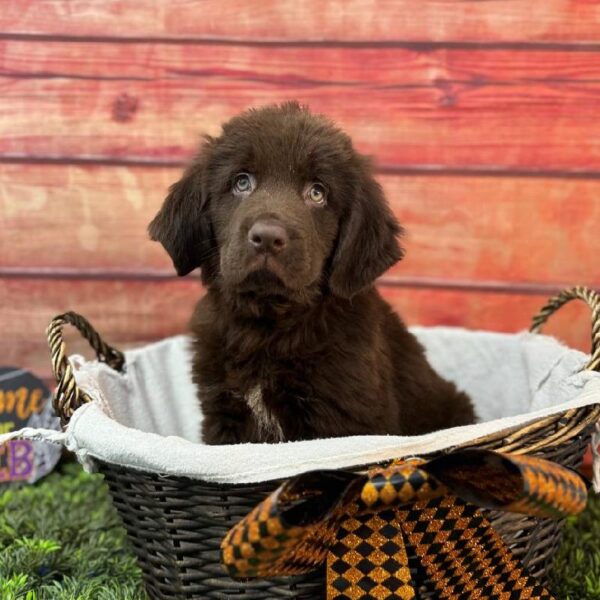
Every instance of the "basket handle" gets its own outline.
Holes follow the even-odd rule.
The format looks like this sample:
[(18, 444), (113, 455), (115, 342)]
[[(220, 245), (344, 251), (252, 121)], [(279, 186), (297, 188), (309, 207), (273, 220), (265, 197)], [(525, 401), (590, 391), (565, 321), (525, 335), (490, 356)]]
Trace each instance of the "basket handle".
[(591, 370), (600, 371), (600, 296), (595, 291), (584, 286), (577, 286), (572, 288), (566, 289), (550, 299), (547, 303), (533, 319), (530, 331), (534, 333), (538, 333), (543, 325), (551, 315), (568, 302), (574, 299), (579, 299), (585, 301), (592, 311), (591, 357), (585, 369)]
[(48, 327), (46, 332), (51, 354), (52, 369), (57, 385), (53, 398), (53, 406), (63, 425), (67, 424), (74, 411), (82, 405), (91, 401), (91, 397), (77, 386), (72, 367), (67, 357), (65, 344), (63, 338), (63, 327), (66, 323), (75, 326), (94, 350), (99, 361), (105, 363), (117, 371), (121, 371), (125, 361), (123, 353), (113, 348), (104, 342), (98, 333), (85, 318), (74, 312), (67, 312), (53, 318)]

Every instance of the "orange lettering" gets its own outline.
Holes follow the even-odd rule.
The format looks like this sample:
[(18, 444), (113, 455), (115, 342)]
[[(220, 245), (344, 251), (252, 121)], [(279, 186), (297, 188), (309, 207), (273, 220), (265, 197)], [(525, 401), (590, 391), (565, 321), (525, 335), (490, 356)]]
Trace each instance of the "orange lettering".
[[(9, 469), (7, 465), (6, 465), (6, 461), (8, 457), (8, 443), (4, 443), (6, 444), (0, 445), (0, 465), (3, 461), (6, 466), (4, 466), (0, 467), (0, 482), (5, 482), (9, 480)], [(2, 459), (6, 456), (6, 458)]]
[(14, 413), (20, 420), (27, 420), (34, 412), (39, 413), (43, 408), (43, 393), (41, 388), (36, 388), (30, 391), (25, 387), (21, 387), (16, 390), (8, 390), (4, 391), (0, 390), (0, 413)]
[(16, 391), (17, 399), (16, 413), (19, 419), (25, 420), (29, 417), (29, 413), (27, 405), (28, 389), (23, 386)]
[(43, 393), (41, 388), (36, 388), (31, 391), (30, 398), (30, 414), (35, 413), (40, 413), (44, 407), (42, 402), (43, 398)]
[(14, 412), (15, 407), (16, 403), (16, 395), (15, 391), (9, 390), (2, 392), (0, 391), (0, 412), (10, 413)]

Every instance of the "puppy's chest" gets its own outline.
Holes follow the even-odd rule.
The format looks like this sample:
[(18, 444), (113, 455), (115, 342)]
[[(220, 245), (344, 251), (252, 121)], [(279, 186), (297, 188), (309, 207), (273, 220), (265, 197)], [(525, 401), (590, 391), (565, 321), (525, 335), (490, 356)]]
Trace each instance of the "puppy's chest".
[(242, 353), (238, 346), (225, 337), (222, 346), (222, 380), (223, 390), (238, 401), (244, 403), (251, 412), (257, 436), (261, 441), (287, 441), (298, 420), (306, 415), (297, 414), (299, 406), (306, 406), (305, 400), (312, 396), (311, 380), (312, 362), (289, 348), (285, 348), (283, 353), (277, 345), (265, 346), (261, 344), (253, 349), (246, 347)]
[(262, 364), (256, 369), (247, 369), (232, 378), (236, 383), (230, 388), (232, 393), (250, 409), (258, 430), (259, 438), (264, 441), (286, 441), (288, 437), (289, 421), (301, 419), (305, 416), (297, 413), (300, 405), (306, 405), (306, 401), (311, 394), (304, 369), (299, 365), (295, 368), (288, 365), (272, 363)]
[(247, 392), (241, 398), (247, 405), (250, 409), (257, 425), (261, 439), (265, 439), (277, 441), (285, 441), (285, 436), (282, 423), (272, 406), (266, 402), (264, 390), (261, 384), (256, 384)]

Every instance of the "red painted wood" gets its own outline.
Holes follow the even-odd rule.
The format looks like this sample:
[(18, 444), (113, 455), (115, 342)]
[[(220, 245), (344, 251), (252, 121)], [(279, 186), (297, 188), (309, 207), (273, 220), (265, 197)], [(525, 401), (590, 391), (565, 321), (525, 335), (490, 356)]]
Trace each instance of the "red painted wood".
[(407, 226), (407, 257), (392, 273), (399, 275), (426, 276), (451, 279), (495, 280), (515, 282), (535, 282), (598, 285), (600, 281), (600, 268), (591, 257), (600, 249), (597, 228), (600, 219), (600, 181), (564, 180), (515, 178), (399, 177), (382, 180), (398, 219)]
[(172, 272), (170, 261), (160, 245), (149, 240), (147, 226), (160, 207), (170, 185), (180, 176), (181, 169), (165, 169), (47, 165), (6, 164), (0, 166), (0, 196), (4, 200), (0, 204), (0, 220), (4, 225), (4, 232), (0, 239), (0, 264), (4, 267), (17, 267), (46, 269), (65, 267), (82, 269), (141, 271), (155, 268)]
[(186, 79), (192, 88), (207, 78), (220, 78), (245, 81), (254, 80), (273, 85), (328, 85), (337, 84), (350, 87), (368, 84), (375, 86), (400, 88), (404, 86), (443, 87), (445, 82), (461, 82), (481, 86), (497, 84), (514, 85), (525, 82), (554, 84), (574, 82), (593, 83), (599, 79), (598, 51), (574, 51), (570, 49), (516, 51), (511, 49), (490, 49), (485, 46), (467, 49), (453, 48), (388, 47), (294, 46), (277, 48), (213, 43), (202, 45), (190, 44), (130, 43), (112, 42), (0, 40), (0, 73), (7, 78), (55, 78), (100, 80), (104, 79), (154, 81), (169, 79)]
[[(170, 263), (158, 245), (146, 240), (145, 227), (179, 169), (159, 169), (32, 165), (26, 161), (54, 159), (68, 163), (79, 160), (178, 162), (190, 156), (199, 132), (217, 133), (221, 121), (247, 106), (296, 98), (331, 116), (351, 133), (359, 150), (374, 154), (382, 168), (510, 169), (600, 172), (600, 126), (597, 115), (600, 86), (600, 7), (586, 0), (549, 0), (543, 3), (452, 0), (400, 1), (324, 3), (267, 0), (260, 3), (133, 0), (24, 0), (3, 3), (0, 17), (0, 117), (0, 161), (22, 160), (23, 164), (0, 166), (0, 268), (88, 270), (99, 275), (112, 271), (171, 273)], [(598, 180), (501, 177), (386, 177), (381, 178), (395, 211), (408, 230), (406, 259), (389, 276), (426, 280), (541, 285), (563, 282), (598, 283)], [(195, 279), (158, 281), (0, 278), (0, 329), (3, 339), (3, 360), (50, 375), (44, 329), (51, 316), (66, 309), (80, 310), (117, 346), (145, 342), (183, 331), (200, 290)], [(383, 292), (409, 323), (444, 324), (508, 331), (525, 328), (545, 297), (513, 294), (384, 288)], [(550, 329), (577, 347), (588, 348), (590, 316), (582, 306), (565, 308)], [(71, 340), (70, 352), (82, 349)], [(317, 48), (308, 41), (327, 42)]]
[[(477, 293), (454, 291), (412, 290), (391, 289), (383, 290), (385, 297), (408, 324), (432, 326), (444, 325), (465, 327), (469, 329), (497, 331), (511, 333), (528, 329), (532, 318), (546, 302), (547, 296), (521, 296), (509, 294)], [(564, 307), (551, 318), (543, 332), (557, 337), (572, 347), (589, 352), (591, 336), (591, 318), (589, 308), (582, 302), (572, 302)]]
[(600, 171), (600, 122), (596, 117), (600, 93), (600, 53), (573, 52), (439, 51), (290, 48), (280, 49), (233, 46), (168, 46), (141, 44), (97, 44), (4, 42), (0, 47), (0, 68), (4, 74), (0, 82), (0, 160), (4, 157), (54, 157), (175, 162), (189, 158), (200, 132), (218, 133), (221, 121), (250, 106), (297, 98), (334, 119), (352, 135), (359, 150), (375, 155), (380, 165), (396, 168), (436, 165), (453, 168), (486, 168)]
[[(75, 310), (87, 317), (108, 342), (118, 347), (130, 347), (184, 332), (195, 303), (202, 293), (198, 281), (189, 279), (165, 282), (125, 282), (18, 280), (0, 279), (0, 328), (3, 340), (2, 363), (21, 366), (46, 377), (50, 376), (49, 357), (44, 331), (51, 318), (66, 310)], [(546, 297), (503, 294), (415, 290), (381, 288), (382, 293), (408, 324), (464, 326), (473, 329), (514, 332), (528, 328), (531, 317), (545, 303)], [(586, 306), (573, 304), (566, 307), (551, 322), (548, 332), (557, 335), (569, 344), (587, 351), (590, 337), (590, 314)], [(67, 350), (90, 355), (85, 343), (79, 341), (78, 333), (68, 332)]]
[(535, 3), (492, 0), (477, 2), (466, 0), (379, 0), (376, 4), (369, 0), (350, 0), (331, 2), (284, 0), (264, 0), (260, 2), (246, 2), (241, 0), (190, 2), (186, 0), (159, 1), (155, 0), (80, 0), (76, 3), (66, 0), (22, 0), (4, 3), (0, 16), (0, 31), (37, 34), (83, 36), (152, 37), (167, 39), (185, 38), (266, 41), (272, 40), (335, 41), (468, 41), (567, 42), (596, 41), (600, 40), (600, 10), (596, 2), (588, 0), (547, 0)]
[[(50, 376), (49, 353), (45, 336), (45, 329), (54, 316), (68, 310), (79, 312), (89, 319), (107, 341), (119, 347), (145, 343), (184, 331), (195, 304), (203, 291), (197, 280), (189, 279), (159, 283), (112, 281), (107, 282), (87, 281), (6, 280), (0, 278), (0, 329), (3, 341), (1, 363), (17, 365), (34, 371), (42, 376)], [(90, 356), (89, 348), (74, 330), (69, 335), (68, 350)]]
[[(509, 178), (379, 176), (395, 214), (408, 231), (403, 244), (407, 249), (406, 258), (388, 273), (394, 277), (458, 281), (519, 283), (600, 285), (600, 268), (592, 258), (600, 253), (600, 181)], [(168, 186), (180, 176), (180, 168), (163, 168), (36, 165), (0, 165), (0, 220), (3, 224), (3, 233), (0, 237), (0, 268), (8, 267), (36, 272), (58, 269), (92, 270), (99, 275), (117, 272), (141, 275), (156, 272), (166, 275), (173, 274), (171, 263), (160, 245), (147, 239), (146, 227), (160, 207)]]

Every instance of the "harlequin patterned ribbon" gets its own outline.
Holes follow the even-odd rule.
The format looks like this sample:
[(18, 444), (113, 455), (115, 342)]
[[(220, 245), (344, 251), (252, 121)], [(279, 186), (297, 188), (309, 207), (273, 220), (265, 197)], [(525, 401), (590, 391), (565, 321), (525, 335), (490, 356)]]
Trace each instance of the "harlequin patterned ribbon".
[(343, 471), (315, 471), (289, 479), (228, 532), (221, 545), (221, 559), (233, 578), (288, 576), (306, 573), (326, 563), (327, 599), (410, 599), (416, 597), (416, 586), (409, 568), (407, 546), (417, 558), (440, 598), (462, 600), (494, 598), (504, 600), (551, 598), (549, 592), (533, 578), (515, 558), (477, 506), (526, 514), (544, 518), (557, 518), (582, 512), (587, 502), (587, 488), (580, 476), (573, 471), (543, 459), (478, 450), (455, 451), (427, 462), (418, 460), (398, 461), (362, 474)]

